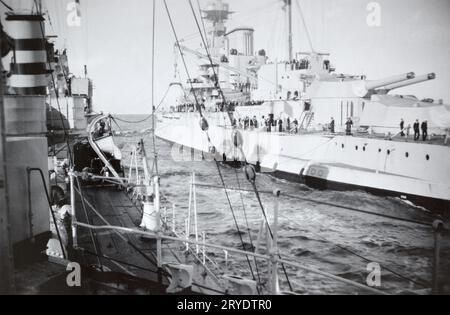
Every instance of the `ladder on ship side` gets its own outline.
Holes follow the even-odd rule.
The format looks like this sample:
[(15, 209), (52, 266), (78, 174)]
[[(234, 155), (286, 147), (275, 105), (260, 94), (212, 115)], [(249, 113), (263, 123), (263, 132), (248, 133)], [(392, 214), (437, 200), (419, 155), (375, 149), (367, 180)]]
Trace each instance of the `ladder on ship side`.
[(314, 112), (310, 110), (308, 111), (304, 111), (302, 115), (303, 117), (301, 121), (300, 128), (301, 130), (305, 130), (309, 128), (314, 120)]

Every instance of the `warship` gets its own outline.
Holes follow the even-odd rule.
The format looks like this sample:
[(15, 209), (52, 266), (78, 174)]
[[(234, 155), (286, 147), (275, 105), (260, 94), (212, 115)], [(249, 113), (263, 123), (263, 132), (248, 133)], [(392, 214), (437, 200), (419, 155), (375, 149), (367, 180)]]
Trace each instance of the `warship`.
[[(411, 95), (395, 95), (397, 89), (436, 79), (435, 73), (417, 75), (412, 72), (377, 80), (370, 80), (364, 75), (350, 75), (337, 73), (331, 62), (328, 54), (314, 51), (299, 1), (284, 1), (288, 22), (288, 61), (270, 61), (264, 50), (254, 51), (254, 29), (250, 27), (239, 27), (228, 31), (226, 24), (233, 12), (225, 1), (217, 0), (209, 3), (202, 11), (197, 23), (205, 27), (199, 29), (203, 41), (200, 50), (187, 47), (182, 39), (178, 38), (175, 45), (176, 59), (192, 56), (200, 62), (198, 72), (188, 75), (188, 82), (174, 82), (171, 87), (179, 96), (177, 103), (159, 113), (156, 133), (159, 138), (186, 148), (191, 148), (223, 161), (250, 163), (260, 171), (297, 182), (301, 182), (318, 189), (363, 190), (380, 195), (395, 196), (440, 213), (448, 213), (450, 203), (450, 171), (448, 138), (450, 127), (450, 106), (431, 99), (420, 100)], [(293, 53), (292, 18), (303, 20), (305, 27), (303, 34), (309, 38), (310, 52)], [(421, 127), (420, 142), (412, 133)], [(298, 8), (298, 14), (293, 17), (294, 2)], [(206, 120), (209, 134), (205, 133)], [(180, 71), (177, 63), (174, 71)]]
[[(297, 291), (292, 279), (299, 271), (334, 281), (351, 288), (354, 294), (386, 294), (390, 292), (342, 276), (338, 276), (283, 256), (278, 247), (278, 226), (279, 200), (284, 196), (280, 190), (258, 191), (256, 184), (259, 175), (249, 162), (243, 168), (256, 196), (269, 194), (273, 202), (270, 210), (262, 205), (260, 227), (255, 246), (246, 247), (241, 236), (242, 248), (232, 248), (208, 242), (204, 233), (199, 233), (196, 189), (199, 185), (194, 173), (189, 188), (189, 203), (181, 221), (173, 204), (160, 193), (164, 174), (158, 174), (158, 155), (155, 149), (151, 156), (142, 139), (131, 152), (122, 152), (116, 144), (114, 128), (120, 118), (95, 112), (92, 81), (84, 70), (84, 77), (73, 75), (68, 62), (71, 51), (55, 49), (54, 37), (46, 33), (44, 4), (35, 0), (29, 11), (18, 11), (2, 2), (7, 10), (1, 24), (2, 71), (0, 92), (0, 294), (132, 294), (149, 295), (172, 294), (195, 295), (295, 295)], [(435, 238), (433, 270), (432, 279), (423, 292), (415, 287), (405, 292), (419, 294), (440, 293), (447, 283), (443, 280), (440, 258), (442, 236), (449, 230), (441, 220), (425, 222), (384, 216), (385, 219), (402, 221), (426, 227)], [(245, 257), (252, 277), (246, 278), (215, 261), (214, 257), (222, 254)], [(223, 192), (229, 198), (229, 189), (223, 181), (220, 162), (216, 159)], [(206, 132), (214, 130), (203, 117), (201, 121)], [(241, 231), (230, 203), (239, 236)], [(154, 105), (149, 119), (156, 120)], [(163, 1), (170, 20), (170, 9)], [(217, 11), (207, 11), (214, 17)], [(363, 212), (357, 209), (345, 209), (349, 211)], [(366, 211), (365, 215), (380, 215)], [(153, 20), (156, 5), (153, 1)], [(235, 133), (235, 142), (241, 138)]]

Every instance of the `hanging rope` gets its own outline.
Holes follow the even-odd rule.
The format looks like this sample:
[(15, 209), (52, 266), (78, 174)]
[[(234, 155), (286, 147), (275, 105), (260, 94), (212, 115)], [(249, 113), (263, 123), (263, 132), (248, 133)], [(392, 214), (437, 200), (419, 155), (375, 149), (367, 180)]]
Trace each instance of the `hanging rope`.
[(4, 5), (2, 6), (5, 6), (8, 10), (13, 11), (13, 8), (6, 4), (5, 1), (1, 0), (0, 1), (0, 3)]
[[(118, 117), (114, 117), (115, 120), (125, 123), (134, 124), (138, 124), (143, 123), (151, 119), (153, 115), (153, 114), (146, 116), (144, 119), (136, 121), (126, 120)], [(155, 111), (156, 111), (161, 107), (165, 100), (170, 90), (171, 86), (169, 86), (164, 95), (158, 106), (157, 106)]]
[(202, 16), (202, 11), (200, 3), (200, 0), (197, 0), (197, 3), (198, 9), (201, 19), (204, 35), (206, 37), (207, 37), (207, 33), (205, 24), (203, 14)]
[[(94, 250), (97, 256), (97, 261), (101, 271), (103, 272), (104, 271), (103, 266), (100, 259), (101, 253), (98, 246), (98, 239), (95, 231), (91, 230), (89, 230), (92, 244), (93, 244)], [(82, 190), (78, 177), (75, 177), (76, 181), (81, 197), (81, 201), (83, 209), (87, 223), (91, 225), (92, 223), (88, 214), (85, 203), (85, 199), (84, 199)]]
[[(215, 69), (215, 66), (210, 53), (208, 44), (206, 41), (201, 29), (198, 18), (191, 0), (188, 0), (190, 7), (196, 23), (198, 30), (200, 34), (201, 38), (203, 44), (212, 69), (215, 81), (214, 84), (215, 84), (215, 88), (219, 90), (220, 95), (222, 98), (223, 103), (225, 103), (225, 97), (222, 89), (221, 88), (218, 75)], [(233, 117), (233, 114), (227, 108), (227, 112), (231, 125), (234, 126), (235, 124)]]
[[(249, 223), (245, 205), (242, 193), (241, 188), (240, 182), (238, 174), (237, 169), (235, 169), (236, 180), (238, 185), (239, 193), (241, 202), (246, 225), (250, 243), (252, 249), (254, 249), (255, 248), (253, 242), (252, 235)], [(258, 277), (258, 281), (261, 282), (259, 270), (256, 257), (254, 257), (254, 261), (256, 272)]]
[[(243, 249), (245, 251), (245, 247), (242, 235), (236, 218), (231, 202), (228, 192), (225, 190), (227, 201), (231, 210), (231, 211), (236, 228), (241, 242)], [(217, 171), (218, 169), (219, 176), (224, 187), (226, 186), (220, 167), (219, 163), (216, 163)], [(256, 280), (250, 260), (248, 256), (246, 256), (247, 262), (252, 275), (252, 279)]]
[[(169, 20), (176, 42), (176, 46), (178, 47), (183, 64), (191, 86), (191, 89), (194, 90), (189, 70), (188, 69), (184, 55), (180, 46), (178, 36), (174, 26), (173, 22), (166, 0), (164, 0), (165, 7)], [(231, 202), (228, 192), (225, 191), (226, 196), (230, 209), (232, 213), (235, 225), (238, 231), (239, 236), (243, 247), (245, 250), (245, 247), (239, 227), (236, 218)], [(195, 104), (201, 118), (205, 119), (197, 96), (195, 92), (193, 93), (195, 101)], [(224, 179), (221, 172), (219, 163), (215, 158), (216, 165), (218, 170), (219, 176), (224, 187), (226, 186)], [(253, 270), (249, 257), (246, 255), (247, 262), (252, 275), (253, 279), (256, 279)], [(211, 142), (210, 135), (206, 132), (207, 137), (210, 144)]]
[[(70, 166), (71, 168), (74, 165), (73, 160), (69, 139), (69, 133), (64, 122), (64, 118), (61, 109), (59, 98), (59, 94), (56, 88), (56, 82), (54, 77), (53, 72), (52, 66), (50, 60), (47, 60), (48, 67), (50, 72), (51, 72), (51, 79), (53, 87), (55, 91), (56, 98), (60, 119), (64, 133), (64, 135), (67, 145), (67, 153)], [(46, 41), (45, 33), (43, 23), (41, 20), (39, 24), (40, 25), (41, 35), (43, 41)]]
[[(205, 47), (206, 52), (208, 56), (216, 81), (216, 87), (219, 91), (221, 95), (224, 103), (225, 102), (225, 98), (222, 90), (218, 81), (218, 77), (215, 71), (213, 61), (209, 51), (208, 46), (202, 33), (198, 19), (193, 6), (191, 0), (188, 0), (189, 4), (195, 20), (198, 30), (201, 35), (202, 41)], [(233, 118), (233, 114), (227, 107), (227, 112), (231, 125), (235, 127), (235, 121)], [(221, 172), (219, 163), (215, 157), (215, 162), (223, 185), (225, 188), (225, 183)], [(190, 78), (188, 69), (187, 69), (183, 54), (176, 35), (177, 43), (187, 73), (189, 78)], [(283, 270), (288, 284), (291, 291), (292, 291), (292, 286), (285, 268), (282, 263)], [(194, 94), (195, 100), (198, 108), (200, 108), (199, 112), (202, 119), (206, 120), (201, 110), (201, 106), (199, 105), (197, 97), (195, 93)], [(165, 2), (166, 7), (169, 17), (175, 35), (176, 32), (167, 7), (166, 0)], [(212, 142), (208, 132), (208, 130), (204, 130), (207, 136), (208, 141), (212, 146)], [(230, 200), (229, 202), (230, 208), (234, 216), (234, 212)], [(264, 213), (267, 224), (269, 227), (269, 221), (268, 223), (267, 218)], [(225, 189), (228, 201), (229, 200), (228, 193)], [(194, 90), (190, 79), (191, 89)], [(257, 193), (256, 185), (255, 187), (255, 193)], [(281, 256), (279, 253), (278, 255), (281, 260)], [(249, 266), (252, 270), (250, 262)], [(261, 208), (264, 214), (263, 207)], [(247, 258), (248, 262), (249, 262), (248, 256)]]
[[(370, 211), (346, 206), (317, 200), (309, 198), (293, 195), (282, 193), (282, 196), (300, 201), (304, 201), (319, 205), (324, 205), (329, 206), (333, 208), (337, 208), (348, 211), (353, 212), (384, 218), (406, 223), (413, 224), (425, 227), (430, 228), (432, 227), (432, 223), (423, 221), (409, 219), (387, 215)], [(208, 188), (220, 189), (224, 189), (223, 187), (219, 186), (204, 184), (196, 184), (196, 186)], [(225, 189), (233, 191), (237, 191), (240, 189), (231, 187), (226, 187)], [(259, 191), (260, 194), (273, 194), (273, 192), (269, 191)], [(255, 190), (245, 189), (241, 189), (242, 192), (252, 192)], [(433, 219), (439, 219), (439, 216)]]
[(314, 48), (313, 46), (311, 37), (310, 32), (306, 23), (305, 17), (304, 16), (303, 11), (298, 0), (293, 1), (295, 2), (299, 11), (301, 19), (308, 42), (311, 52), (314, 52)]
[[(155, 260), (151, 258), (127, 238), (119, 232), (115, 231), (116, 235), (132, 248), (138, 253), (153, 266), (157, 266), (157, 264)], [(100, 220), (104, 222), (107, 226), (111, 226), (111, 225), (94, 207), (83, 195), (81, 190), (80, 190), (75, 187), (76, 192), (77, 192), (94, 214), (98, 216)], [(163, 270), (163, 274), (167, 277), (169, 276), (168, 273)]]
[[(273, 233), (271, 229), (270, 224), (268, 220), (267, 215), (265, 210), (258, 190), (254, 181), (252, 181), (253, 188), (259, 204), (261, 208), (267, 227), (268, 230), (270, 234), (271, 239), (273, 240)], [(281, 262), (281, 266), (286, 279), (289, 287), (292, 292), (293, 288), (290, 282), (285, 265)], [(280, 256), (279, 252), (277, 256), (281, 259), (282, 259), (281, 254)]]
[[(156, 147), (156, 143), (155, 126), (156, 125), (155, 114), (156, 110), (154, 102), (154, 94), (155, 90), (154, 86), (155, 74), (155, 36), (156, 14), (156, 0), (153, 0), (152, 19), (152, 125), (153, 133), (152, 131), (153, 147), (154, 159), (153, 164), (156, 175), (159, 176), (158, 160), (158, 156)], [(152, 172), (153, 174), (153, 169)]]

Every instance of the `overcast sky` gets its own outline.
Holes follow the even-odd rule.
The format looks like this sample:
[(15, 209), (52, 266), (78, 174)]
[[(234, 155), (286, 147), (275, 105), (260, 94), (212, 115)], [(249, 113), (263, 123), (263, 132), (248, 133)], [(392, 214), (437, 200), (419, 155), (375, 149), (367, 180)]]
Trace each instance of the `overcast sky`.
[[(368, 16), (374, 13), (370, 0), (298, 0), (302, 8), (315, 51), (332, 53), (330, 58), (339, 73), (366, 74), (372, 79), (413, 71), (418, 75), (436, 71), (438, 78), (434, 81), (398, 91), (408, 94), (415, 94), (421, 98), (443, 98), (446, 103), (450, 103), (450, 0), (376, 0), (381, 10), (380, 26), (371, 26), (367, 22)], [(82, 75), (84, 63), (88, 65), (89, 76), (95, 81), (95, 109), (113, 113), (147, 113), (151, 111), (151, 64), (152, 0), (81, 0), (81, 27), (69, 26), (67, 22), (69, 0), (43, 0), (49, 12), (51, 24), (46, 33), (59, 35), (58, 45), (68, 48), (72, 73)], [(283, 0), (226, 0), (235, 13), (229, 23), (230, 29), (236, 26), (250, 26), (255, 28), (255, 50), (265, 49), (270, 57), (282, 59), (286, 52), (286, 22), (283, 11)], [(162, 0), (157, 0), (155, 103), (160, 100), (173, 78), (174, 55), (173, 50), (174, 37), (170, 27)], [(188, 38), (197, 31), (187, 0), (167, 0), (179, 37)], [(294, 4), (294, 47), (296, 51), (310, 50), (298, 8)], [(32, 0), (5, 0), (15, 8), (30, 8)], [(199, 37), (186, 43), (193, 48), (199, 48)], [(209, 0), (200, 0), (203, 7)], [(195, 63), (195, 57), (190, 62)]]

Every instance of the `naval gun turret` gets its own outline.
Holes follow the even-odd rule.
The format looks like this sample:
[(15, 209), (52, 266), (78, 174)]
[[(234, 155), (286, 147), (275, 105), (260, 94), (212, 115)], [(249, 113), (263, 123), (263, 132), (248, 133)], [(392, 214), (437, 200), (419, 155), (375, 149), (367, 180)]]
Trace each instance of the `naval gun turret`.
[(353, 83), (353, 90), (356, 95), (361, 98), (366, 97), (374, 93), (376, 89), (406, 81), (411, 80), (415, 78), (415, 72), (410, 72), (408, 73), (399, 75), (379, 80), (369, 81), (365, 80), (359, 81)]
[(413, 79), (385, 86), (383, 90), (387, 92), (387, 93), (395, 89), (401, 88), (416, 84), (433, 80), (437, 77), (435, 73), (430, 73), (425, 75), (419, 76)]

